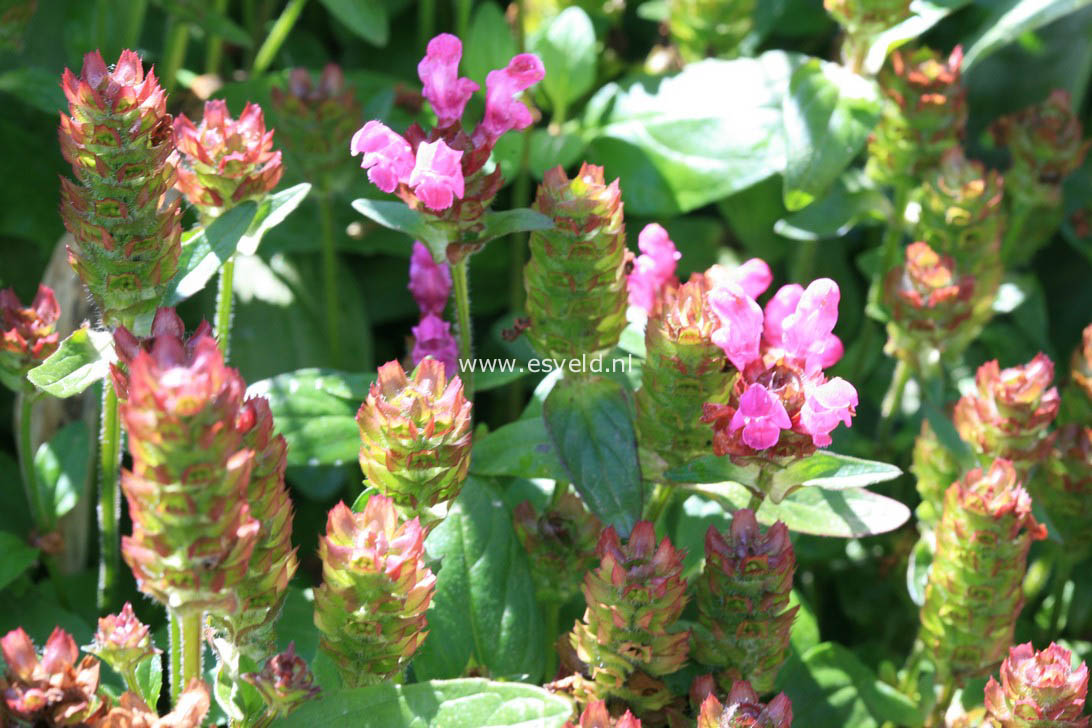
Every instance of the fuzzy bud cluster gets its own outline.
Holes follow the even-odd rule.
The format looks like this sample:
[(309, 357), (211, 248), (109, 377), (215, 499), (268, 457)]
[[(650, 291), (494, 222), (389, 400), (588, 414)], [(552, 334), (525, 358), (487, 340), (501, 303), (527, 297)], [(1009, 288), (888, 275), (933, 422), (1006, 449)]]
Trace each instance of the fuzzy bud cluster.
[(1011, 648), (1000, 669), (1000, 684), (991, 676), (985, 688), (986, 726), (998, 728), (1087, 728), (1089, 717), (1082, 717), (1088, 688), (1088, 668), (1082, 661), (1077, 668), (1072, 668), (1072, 653), (1053, 643), (1043, 651), (1036, 651), (1030, 642)]
[(62, 178), (61, 215), (73, 238), (68, 247), (69, 261), (101, 310), (107, 324), (121, 323), (154, 309), (177, 270), (181, 247), (179, 200), (165, 203), (167, 193), (175, 183), (175, 170), (169, 158), (174, 150), (171, 117), (166, 112), (166, 95), (152, 71), (145, 75), (139, 56), (126, 49), (111, 71), (97, 51), (86, 55), (79, 78), (66, 69), (61, 84), (69, 104), (69, 115), (61, 114), (60, 143), (63, 157), (71, 164), (78, 183)]
[(767, 704), (763, 704), (755, 690), (748, 681), (737, 681), (731, 687), (725, 705), (711, 692), (702, 703), (697, 723), (697, 728), (791, 728), (793, 716), (791, 701), (784, 693), (780, 693)]
[(1030, 496), (1018, 482), (1016, 469), (1007, 460), (996, 460), (987, 472), (976, 468), (949, 487), (945, 495), (943, 514), (936, 531), (936, 553), (930, 572), (921, 613), (921, 637), (933, 656), (941, 672), (961, 680), (988, 672), (1002, 659), (1005, 650), (1012, 642), (1014, 626), (1024, 600), (1022, 585), (1026, 569), (1027, 555), (1033, 540), (1045, 538), (1046, 529), (1032, 517)]
[(953, 147), (942, 155), (935, 168), (925, 178), (915, 197), (921, 206), (920, 215), (913, 228), (914, 236), (942, 254), (952, 256), (962, 268), (979, 275), (998, 267), (997, 255), (1006, 217), (1003, 205), (1005, 187), (1004, 180), (996, 170), (986, 170), (981, 162), (966, 159), (960, 147)]
[(471, 443), (471, 404), (464, 395), (461, 380), (456, 376), (446, 378), (444, 364), (434, 359), (424, 359), (408, 376), (396, 360), (379, 367), (378, 376), (356, 417), (361, 437), (360, 464), (369, 484), (391, 499), (406, 513), (421, 516), (426, 526), (433, 523), (432, 507), (445, 505), (459, 495), (469, 467)]
[(787, 608), (795, 567), (795, 556), (786, 525), (778, 521), (763, 534), (751, 509), (741, 509), (733, 515), (730, 532), (721, 535), (712, 525), (707, 532), (705, 542), (706, 559), (697, 588), (698, 621), (701, 628), (694, 631), (694, 652), (698, 662), (718, 669), (717, 680), (725, 691), (730, 690), (736, 681), (745, 678), (761, 693), (768, 693), (787, 654), (790, 632), (798, 607)]
[(316, 84), (306, 69), (292, 69), (285, 88), (277, 86), (271, 89), (272, 104), (277, 116), (279, 137), (301, 167), (308, 178), (314, 180), (339, 167), (346, 161), (344, 155), (344, 140), (350, 138), (360, 123), (360, 109), (352, 89), (346, 85), (342, 69), (335, 64), (326, 64)]
[(174, 120), (175, 142), (183, 160), (178, 169), (178, 187), (191, 203), (199, 208), (203, 217), (209, 218), (245, 201), (262, 199), (277, 185), (283, 173), (280, 151), (273, 151), (273, 129), (267, 131), (262, 110), (258, 105), (248, 102), (238, 120), (231, 118), (225, 100), (206, 101), (202, 119), (197, 126), (183, 114)]
[(848, 35), (869, 38), (905, 19), (910, 13), (910, 0), (824, 0), (824, 8), (846, 31)]
[(161, 717), (137, 695), (131, 692), (123, 693), (119, 701), (93, 728), (200, 728), (210, 708), (211, 698), (208, 687), (199, 678), (193, 678), (179, 697), (170, 713)]
[(52, 289), (40, 284), (36, 296), (29, 307), (24, 307), (12, 288), (0, 291), (0, 382), (14, 391), (20, 391), (27, 388), (25, 377), (28, 371), (42, 362), (57, 349), (60, 338), (55, 326), (61, 313)]
[[(627, 288), (625, 265), (626, 252), (623, 207), (618, 180), (606, 184), (602, 168), (585, 163), (571, 181), (560, 166), (546, 172), (533, 208), (553, 220), (554, 229), (532, 232), (529, 239), (530, 259), (523, 271), (530, 325), (527, 335), (539, 354), (563, 359), (598, 356), (607, 352), (617, 343), (626, 324)], [(662, 277), (662, 265), (656, 275)]]
[(583, 619), (576, 623), (569, 639), (590, 680), (588, 691), (592, 699), (621, 698), (638, 710), (655, 710), (663, 707), (671, 698), (670, 690), (656, 678), (675, 672), (687, 661), (690, 631), (678, 630), (675, 625), (686, 603), (686, 582), (682, 575), (683, 552), (675, 549), (666, 537), (657, 543), (652, 522), (640, 521), (623, 545), (613, 526), (602, 532), (598, 545), (599, 566), (586, 575), (583, 590), (587, 606)]
[(423, 561), (425, 532), (417, 518), (401, 522), (393, 500), (381, 495), (372, 495), (362, 513), (355, 513), (341, 502), (329, 512), (326, 535), (320, 539), (319, 554), (323, 564), (323, 583), (315, 593), (315, 623), (320, 632), (320, 646), (336, 663), (345, 686), (352, 687), (378, 683), (396, 677), (426, 638), (426, 613), (435, 588), (435, 577)]

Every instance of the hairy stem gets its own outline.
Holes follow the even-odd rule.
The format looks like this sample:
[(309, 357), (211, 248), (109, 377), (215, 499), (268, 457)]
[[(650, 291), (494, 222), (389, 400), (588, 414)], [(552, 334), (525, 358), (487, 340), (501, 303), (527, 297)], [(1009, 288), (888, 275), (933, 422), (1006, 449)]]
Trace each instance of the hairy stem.
[(120, 502), (118, 486), (119, 476), (121, 435), (118, 400), (111, 378), (107, 377), (103, 382), (103, 401), (101, 413), (100, 448), (100, 483), (98, 513), (98, 520), (100, 539), (100, 557), (97, 604), (100, 613), (111, 611), (114, 606), (118, 586), (120, 563), (119, 516)]
[(1007, 265), (1012, 258), (1014, 250), (1026, 225), (1033, 208), (1025, 203), (1017, 203), (1009, 215), (1001, 246), (1001, 261)]
[(662, 483), (656, 483), (646, 511), (645, 519), (655, 524), (664, 512), (669, 504), (674, 491), (672, 487)]
[(338, 261), (334, 233), (333, 218), (329, 187), (325, 185), (317, 198), (321, 229), (323, 277), (326, 333), (330, 348), (329, 353), (333, 366), (339, 368), (343, 367), (339, 317), (338, 272)]
[(549, 508), (556, 508), (560, 503), (564, 496), (569, 491), (569, 482), (560, 480), (555, 482), (550, 501)]
[(169, 630), (170, 642), (170, 694), (172, 706), (176, 706), (180, 696), (191, 679), (202, 675), (202, 655), (203, 645), (201, 633), (202, 621), (202, 613), (197, 613), (183, 616), (171, 610), (169, 614), (170, 622)]
[(472, 356), (472, 326), (471, 322), (468, 275), (469, 256), (465, 256), (452, 266), (453, 281), (456, 309), (460, 363), (459, 367), (466, 398), (472, 400), (474, 391), (473, 380), (473, 372), (468, 367), (464, 368), (464, 364), (468, 364)]
[[(520, 233), (513, 236), (513, 240), (509, 250), (509, 306), (511, 311), (519, 312), (524, 310), (525, 301), (524, 278), (524, 270), (529, 233)], [(530, 204), (531, 190), (531, 178), (528, 166), (530, 153), (530, 132), (525, 130), (522, 135), (522, 148), (520, 169), (513, 186), (513, 203), (516, 208), (525, 208)], [(522, 380), (517, 379), (508, 386), (508, 409), (511, 420), (517, 418), (523, 409), (525, 397), (525, 388)]]
[(226, 361), (230, 351), (230, 338), (233, 315), (233, 293), (234, 257), (230, 257), (221, 268), (216, 307), (215, 334), (222, 352)]
[(289, 0), (256, 54), (252, 68), (252, 74), (259, 74), (265, 71), (273, 61), (298, 19), (307, 0)]
[(911, 374), (910, 368), (903, 359), (898, 359), (893, 374), (892, 380), (882, 402), (879, 423), (877, 433), (877, 440), (881, 448), (885, 448), (889, 439), (895, 417), (901, 408), (902, 399)]
[(31, 429), (31, 420), (34, 398), (31, 392), (25, 392), (18, 413), (18, 451), (19, 461), (23, 483), (30, 508), (33, 522), (37, 529), (42, 530), (47, 527), (46, 518), (37, 481), (34, 465), (34, 452)]

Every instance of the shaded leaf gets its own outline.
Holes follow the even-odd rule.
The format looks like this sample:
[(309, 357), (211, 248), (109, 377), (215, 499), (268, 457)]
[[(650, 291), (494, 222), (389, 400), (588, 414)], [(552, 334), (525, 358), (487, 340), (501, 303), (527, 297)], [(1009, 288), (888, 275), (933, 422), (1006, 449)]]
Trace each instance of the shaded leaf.
[(962, 67), (965, 72), (977, 62), (1001, 47), (1015, 40), (1022, 35), (1035, 30), (1091, 4), (1092, 0), (1004, 0), (990, 6), (990, 14), (983, 23), (983, 29), (968, 44)]
[(773, 475), (774, 490), (783, 490), (790, 486), (814, 487), (838, 490), (850, 488), (857, 488), (894, 479), (903, 473), (898, 467), (890, 464), (858, 458), (827, 451), (818, 451), (810, 456), (797, 461)]
[(301, 204), (311, 191), (311, 183), (301, 183), (268, 196), (259, 205), (245, 233), (238, 243), (237, 249), (240, 254), (251, 255), (256, 253), (262, 238), (267, 232), (278, 225)]
[(541, 85), (550, 102), (555, 114), (563, 116), (569, 105), (590, 90), (595, 81), (597, 56), (595, 31), (590, 18), (580, 6), (569, 6), (555, 17), (530, 40), (530, 49), (540, 57), (544, 64), (546, 73)]
[(387, 7), (384, 3), (355, 0), (322, 0), (322, 3), (335, 19), (357, 35), (373, 45), (382, 47), (387, 45), (389, 37), (389, 21)]
[(42, 503), (47, 521), (46, 526), (52, 528), (58, 520), (74, 508), (82, 495), (92, 463), (91, 440), (87, 425), (83, 420), (77, 420), (67, 424), (48, 441), (40, 445), (34, 457), (37, 484), (42, 496)]
[(153, 706), (157, 704), (163, 686), (162, 661), (161, 655), (152, 655), (140, 662), (135, 669), (136, 685), (139, 694), (146, 704)]
[(929, 571), (934, 558), (933, 535), (923, 533), (911, 551), (908, 562), (906, 578), (907, 590), (912, 601), (919, 607), (923, 605), (925, 600), (925, 588), (928, 578)]
[(63, 340), (56, 351), (41, 364), (28, 373), (28, 380), (39, 389), (54, 397), (65, 398), (79, 394), (108, 374), (110, 364), (116, 360), (111, 332), (92, 330), (86, 325)]
[(360, 198), (352, 201), (352, 207), (363, 215), (379, 225), (405, 234), (428, 245), (435, 255), (445, 249), (448, 242), (447, 234), (431, 224), (427, 216), (408, 207), (402, 201), (386, 200), (376, 200), (368, 198)]
[(206, 227), (189, 231), (184, 235), (178, 270), (165, 295), (165, 305), (174, 306), (199, 292), (235, 252), (255, 216), (257, 205), (253, 202), (246, 202), (227, 211)]
[(474, 442), (470, 471), (478, 475), (567, 480), (568, 475), (562, 464), (556, 448), (546, 429), (546, 425), (541, 417), (529, 417), (503, 426)]
[(500, 7), (493, 2), (484, 2), (477, 6), (463, 50), (462, 71), (484, 90), (486, 76), (489, 71), (505, 67), (510, 59), (518, 52), (516, 41)]
[(898, 47), (920, 36), (951, 13), (971, 3), (971, 0), (912, 0), (910, 6), (911, 14), (906, 20), (884, 31), (874, 39), (867, 55), (864, 71), (870, 75), (875, 75), (883, 66), (888, 54)]
[(39, 550), (30, 546), (20, 537), (9, 532), (0, 531), (0, 553), (4, 554), (0, 562), (0, 591), (6, 587), (28, 569), (36, 563), (39, 554)]

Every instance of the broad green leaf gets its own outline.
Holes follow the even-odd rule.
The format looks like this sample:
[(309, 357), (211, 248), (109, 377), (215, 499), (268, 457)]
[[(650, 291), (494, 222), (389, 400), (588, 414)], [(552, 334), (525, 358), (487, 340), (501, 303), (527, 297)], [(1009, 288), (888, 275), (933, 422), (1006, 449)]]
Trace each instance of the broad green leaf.
[(664, 477), (673, 482), (703, 484), (729, 481), (745, 485), (756, 485), (760, 469), (758, 465), (748, 465), (744, 466), (735, 464), (729, 456), (722, 457), (709, 454), (666, 472)]
[(355, 416), (367, 394), (375, 374), (354, 374), (322, 369), (301, 369), (254, 383), (248, 390), (248, 395), (268, 397), (273, 415), (276, 431), (285, 436), (288, 445), (287, 460), (289, 465), (316, 465), (339, 464), (356, 459), (360, 448), (360, 438)]
[(555, 134), (548, 129), (531, 129), (530, 146), (528, 164), (531, 174), (537, 178), (541, 179), (546, 171), (560, 165), (566, 169), (578, 161), (586, 146), (584, 139), (577, 135), (563, 132)]
[(149, 705), (155, 705), (158, 701), (163, 686), (162, 659), (160, 655), (153, 655), (146, 658), (138, 664), (135, 670), (136, 684), (137, 691), (141, 698)]
[(802, 655), (820, 643), (820, 632), (818, 622), (812, 607), (800, 594), (797, 590), (793, 589), (790, 593), (789, 608), (799, 607), (791, 628), (790, 643), (795, 652)]
[(503, 426), (474, 442), (470, 471), (478, 475), (567, 480), (568, 476), (555, 447), (547, 432), (545, 423), (541, 417), (530, 417)]
[(237, 250), (241, 255), (252, 255), (256, 253), (262, 238), (267, 232), (278, 225), (302, 203), (312, 189), (310, 183), (301, 183), (269, 196), (259, 205), (245, 233), (238, 243)]
[(584, 379), (561, 379), (547, 397), (543, 409), (546, 430), (554, 444), (570, 480), (589, 508), (607, 525), (614, 526), (624, 538), (640, 518), (643, 505), (643, 484), (639, 465), (631, 395), (618, 381), (604, 378)]
[(376, 200), (368, 198), (360, 198), (352, 201), (352, 207), (363, 215), (381, 226), (401, 232), (426, 244), (435, 256), (442, 254), (448, 243), (447, 234), (432, 224), (427, 216), (408, 207), (402, 201), (386, 200)]
[(505, 67), (511, 58), (518, 52), (517, 43), (500, 7), (495, 2), (482, 2), (476, 9), (463, 49), (462, 72), (484, 89), (486, 76), (489, 71)]
[(66, 100), (57, 79), (57, 74), (51, 70), (39, 67), (28, 66), (6, 70), (0, 74), (0, 90), (14, 95), (23, 102), (51, 115), (55, 115), (66, 106)]
[(529, 374), (523, 367), (516, 367), (509, 371), (502, 371), (498, 369), (491, 371), (479, 372), (475, 374), (475, 391), (480, 392), (498, 388), (520, 379)]
[(484, 242), (497, 238), (516, 233), (551, 229), (554, 223), (549, 217), (528, 208), (516, 208), (498, 212), (488, 212), (481, 219), (482, 229), (470, 238), (471, 241)]
[(321, 0), (323, 4), (333, 17), (334, 22), (341, 23), (354, 33), (374, 46), (385, 47), (389, 38), (389, 22), (387, 5), (381, 2), (352, 0)]
[(28, 380), (40, 390), (55, 397), (66, 398), (79, 394), (108, 374), (110, 364), (116, 360), (111, 332), (94, 330), (85, 325), (61, 342), (57, 350), (41, 364), (28, 373)]
[(865, 224), (884, 224), (890, 217), (889, 212), (891, 205), (884, 193), (859, 169), (849, 169), (827, 191), (826, 195), (798, 211), (777, 220), (773, 227), (775, 233), (794, 240), (809, 242), (842, 237), (855, 226)]
[(925, 600), (925, 588), (928, 578), (929, 570), (934, 558), (934, 536), (930, 533), (923, 533), (911, 551), (908, 563), (906, 578), (907, 589), (911, 599), (919, 607), (923, 605)]
[(689, 211), (728, 196), (784, 170), (785, 150), (781, 129), (783, 100), (792, 72), (804, 57), (779, 51), (769, 51), (756, 58), (742, 58), (730, 61), (707, 60), (691, 64), (673, 77), (606, 84), (589, 102), (585, 125), (593, 145), (587, 157), (603, 162), (610, 177), (620, 177), (628, 213), (661, 217)]
[(1022, 35), (1035, 30), (1091, 4), (1092, 0), (1003, 0), (992, 5), (990, 14), (983, 24), (983, 30), (970, 41), (963, 62), (962, 68), (965, 73), (977, 62), (999, 48), (1015, 40)]
[(38, 487), (42, 497), (42, 505), (45, 510), (46, 526), (52, 528), (58, 520), (74, 508), (82, 494), (92, 463), (91, 440), (86, 423), (80, 419), (68, 424), (60, 430), (47, 442), (41, 444), (34, 457), (34, 465)]
[(924, 718), (911, 700), (881, 680), (848, 649), (838, 644), (828, 642), (817, 645), (804, 654), (800, 662), (789, 663), (779, 674), (775, 690), (783, 690), (792, 702), (794, 723), (812, 728), (877, 728), (886, 721), (911, 728), (923, 725)]
[(891, 480), (900, 476), (903, 472), (896, 466), (876, 461), (872, 461), (821, 450), (806, 458), (796, 461), (784, 469), (775, 473), (772, 480), (774, 492), (784, 492), (789, 488), (797, 486), (822, 488), (836, 490), (865, 487), (872, 484)]
[(227, 211), (206, 227), (190, 231), (184, 236), (178, 271), (172, 280), (165, 297), (166, 306), (174, 306), (199, 292), (234, 253), (255, 216), (257, 205), (249, 201)]
[[(757, 518), (763, 525), (770, 525), (779, 520), (784, 522), (791, 531), (816, 535), (847, 538), (867, 536), (891, 531), (903, 525), (910, 517), (910, 510), (899, 501), (861, 489), (834, 491), (817, 488), (803, 488), (790, 494), (779, 505), (766, 498), (755, 513)], [(725, 483), (689, 486), (691, 490), (716, 501), (729, 512), (748, 507), (751, 493), (737, 483)]]
[(570, 6), (560, 13), (531, 39), (530, 47), (543, 61), (546, 73), (540, 85), (549, 99), (555, 115), (563, 118), (569, 105), (591, 89), (595, 81), (597, 59), (595, 30), (587, 13), (578, 6)]
[(569, 718), (574, 707), (568, 700), (535, 686), (517, 683), (501, 683), (475, 678), (452, 680), (441, 680), (405, 685), (386, 684), (349, 690), (340, 690), (323, 695), (321, 699), (307, 703), (277, 725), (283, 728), (314, 728), (318, 726), (350, 726), (362, 728), (560, 728)]
[(427, 551), (441, 560), (435, 594), (428, 612), (429, 636), (414, 660), (414, 672), (421, 679), (432, 679), (462, 676), (471, 662), (493, 677), (536, 682), (542, 677), (544, 657), (542, 616), (535, 600), (527, 556), (514, 533), (511, 515), (494, 487), (486, 481), (471, 477), (465, 483), (448, 516), (428, 537)]
[(888, 54), (896, 48), (920, 36), (951, 13), (971, 3), (971, 0), (912, 0), (910, 7), (911, 14), (906, 20), (884, 31), (874, 39), (867, 55), (864, 71), (870, 75), (875, 75), (883, 66)]
[(0, 553), (3, 557), (0, 561), (0, 591), (8, 585), (34, 564), (38, 558), (39, 550), (27, 545), (23, 539), (16, 535), (8, 532), (0, 531)]
[(810, 59), (793, 72), (789, 85), (789, 92), (783, 99), (783, 129), (787, 158), (783, 180), (785, 205), (790, 210), (799, 210), (813, 202), (825, 192), (860, 151), (880, 116), (881, 98), (875, 84), (838, 64)]

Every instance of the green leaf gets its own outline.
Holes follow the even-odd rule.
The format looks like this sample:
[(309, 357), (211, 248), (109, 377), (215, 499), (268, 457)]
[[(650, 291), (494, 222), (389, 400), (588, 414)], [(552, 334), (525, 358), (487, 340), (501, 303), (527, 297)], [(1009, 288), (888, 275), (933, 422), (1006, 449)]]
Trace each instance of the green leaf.
[(531, 129), (530, 146), (528, 164), (531, 173), (537, 178), (541, 179), (546, 171), (559, 165), (566, 168), (578, 161), (586, 146), (584, 139), (576, 134), (562, 133), (553, 133), (548, 129)]
[(547, 431), (573, 484), (590, 509), (607, 525), (614, 526), (624, 538), (640, 518), (643, 505), (643, 490), (634, 425), (632, 397), (619, 381), (603, 378), (561, 379), (544, 401), (543, 414)]
[(912, 0), (910, 5), (911, 15), (904, 21), (884, 31), (873, 40), (866, 58), (864, 72), (874, 76), (882, 67), (889, 53), (896, 48), (920, 36), (951, 13), (971, 3), (971, 0)]
[(852, 72), (839, 64), (810, 59), (793, 72), (789, 85), (789, 92), (783, 99), (783, 129), (787, 158), (783, 181), (785, 206), (790, 210), (798, 210), (807, 206), (825, 192), (860, 151), (880, 116), (881, 99), (875, 83)]
[(580, 6), (570, 6), (559, 14), (531, 40), (530, 47), (543, 61), (546, 73), (541, 85), (549, 99), (555, 114), (562, 118), (570, 104), (591, 89), (595, 81), (597, 60), (595, 31), (590, 18)]
[(791, 628), (790, 643), (795, 652), (802, 655), (820, 643), (820, 632), (818, 622), (812, 607), (800, 594), (797, 590), (793, 589), (790, 593), (789, 608), (799, 607)]
[(896, 466), (876, 461), (872, 461), (827, 451), (818, 451), (810, 456), (796, 461), (784, 469), (775, 473), (773, 477), (773, 490), (783, 492), (793, 486), (814, 487), (836, 490), (865, 487), (872, 484), (891, 480), (900, 476), (903, 472)]
[(483, 227), (477, 234), (469, 239), (477, 242), (484, 242), (511, 234), (539, 230), (546, 230), (553, 227), (553, 219), (529, 208), (516, 208), (499, 212), (488, 212), (480, 219)]
[(523, 367), (517, 367), (509, 371), (503, 371), (499, 370), (479, 372), (475, 374), (475, 392), (481, 392), (499, 388), (512, 382), (517, 381), (528, 375), (528, 373)]
[(352, 726), (360, 728), (560, 728), (569, 718), (574, 707), (568, 700), (535, 686), (516, 683), (501, 683), (473, 678), (455, 680), (423, 682), (410, 685), (387, 684), (333, 692), (303, 706), (277, 725), (283, 728), (313, 728), (317, 726)]
[(38, 487), (42, 495), (42, 502), (47, 520), (46, 526), (51, 529), (58, 520), (74, 508), (82, 495), (92, 463), (91, 440), (86, 422), (80, 420), (71, 422), (55, 433), (49, 441), (41, 444), (34, 457), (34, 465)]
[(255, 254), (263, 236), (270, 230), (278, 225), (301, 204), (311, 191), (311, 183), (301, 183), (280, 191), (264, 199), (258, 207), (245, 233), (238, 243), (237, 250), (240, 254), (247, 255)]
[(602, 161), (611, 177), (620, 176), (628, 213), (652, 216), (665, 216), (690, 211), (749, 187), (783, 170), (786, 161), (782, 127), (782, 104), (790, 76), (803, 57), (779, 51), (769, 51), (756, 58), (742, 58), (730, 61), (708, 60), (690, 64), (674, 77), (635, 80), (622, 85), (615, 83), (604, 86), (589, 102), (585, 124), (593, 145), (587, 157)]
[(851, 652), (841, 645), (827, 642), (817, 645), (804, 654), (799, 663), (791, 663), (779, 674), (775, 690), (783, 690), (792, 702), (794, 723), (812, 728), (842, 728), (847, 725), (856, 728), (877, 728), (887, 720), (896, 725), (914, 728), (923, 725), (924, 719), (914, 702), (889, 685), (879, 680), (874, 673)]
[(336, 21), (344, 25), (351, 31), (371, 44), (380, 47), (386, 46), (389, 38), (389, 23), (387, 7), (383, 2), (353, 0), (322, 0), (323, 4)]
[(66, 100), (57, 79), (57, 74), (49, 69), (32, 66), (9, 69), (0, 74), (0, 91), (10, 93), (26, 103), (50, 115), (55, 115), (66, 106)]
[(191, 230), (184, 236), (177, 274), (172, 280), (165, 297), (165, 305), (174, 306), (199, 292), (235, 252), (255, 216), (257, 209), (256, 203), (249, 201), (227, 211), (206, 227)]
[(923, 533), (911, 551), (908, 563), (906, 578), (907, 589), (911, 599), (918, 607), (923, 606), (925, 599), (925, 588), (928, 578), (929, 571), (934, 558), (933, 534)]
[(225, 15), (216, 11), (207, 3), (186, 2), (182, 0), (159, 0), (158, 4), (162, 5), (165, 11), (176, 20), (195, 24), (204, 30), (206, 35), (219, 37), (230, 44), (249, 48), (253, 47), (253, 40), (247, 32)]
[(517, 43), (500, 7), (493, 2), (483, 2), (476, 9), (464, 47), (462, 62), (462, 71), (484, 89), (486, 76), (489, 71), (505, 67), (510, 59), (518, 52)]
[(92, 330), (86, 324), (61, 342), (57, 350), (41, 364), (28, 373), (28, 380), (40, 390), (55, 397), (66, 398), (79, 394), (108, 374), (110, 364), (116, 360), (112, 335), (107, 331)]
[(339, 464), (356, 459), (360, 448), (360, 438), (355, 416), (375, 378), (374, 374), (354, 374), (324, 369), (300, 369), (257, 382), (248, 389), (248, 395), (268, 397), (277, 432), (285, 436), (288, 446), (287, 461), (289, 465), (316, 465)]
[(0, 531), (0, 553), (4, 554), (0, 562), (0, 591), (36, 563), (40, 551), (26, 544), (24, 540), (18, 536), (8, 532)]
[(962, 68), (965, 73), (977, 62), (1003, 46), (1024, 35), (1091, 4), (1092, 0), (1004, 0), (990, 5), (991, 11), (989, 16), (983, 23), (983, 29), (969, 43), (964, 58)]
[(428, 553), (441, 559), (435, 594), (428, 613), (430, 635), (412, 663), (416, 674), (421, 680), (461, 676), (471, 663), (487, 671), (492, 677), (536, 682), (542, 677), (544, 625), (536, 600), (526, 554), (514, 533), (511, 515), (494, 487), (485, 481), (471, 477), (465, 483), (448, 516), (427, 538)]
[(426, 244), (435, 255), (445, 249), (448, 242), (447, 234), (432, 224), (427, 216), (408, 207), (402, 201), (386, 200), (376, 200), (368, 198), (358, 198), (351, 203), (353, 208), (366, 217), (383, 227), (403, 233)]
[[(910, 510), (899, 501), (861, 489), (834, 491), (817, 488), (804, 488), (789, 494), (782, 503), (774, 504), (770, 498), (763, 501), (756, 513), (757, 520), (765, 525), (771, 525), (778, 520), (783, 521), (790, 530), (814, 535), (847, 538), (867, 536), (887, 532), (898, 528), (910, 518)], [(716, 501), (730, 513), (749, 506), (750, 494), (742, 485), (728, 482), (724, 483), (690, 486), (691, 490)]]
[(731, 457), (722, 457), (710, 454), (699, 458), (679, 467), (666, 471), (665, 476), (668, 480), (679, 483), (691, 483), (696, 484), (719, 483), (728, 481), (746, 485), (756, 485), (760, 469), (758, 465), (751, 465), (743, 466), (733, 463)]
[(777, 220), (773, 227), (774, 232), (787, 238), (808, 242), (843, 237), (852, 227), (863, 224), (883, 224), (889, 219), (890, 202), (881, 190), (860, 169), (849, 169), (827, 191), (826, 195), (798, 211)]
[(162, 664), (161, 655), (151, 655), (140, 662), (135, 669), (136, 684), (137, 692), (147, 705), (153, 706), (157, 703), (163, 687)]
[(546, 478), (556, 480), (567, 480), (569, 476), (562, 464), (556, 448), (546, 429), (546, 425), (541, 417), (530, 417), (503, 426), (474, 442), (470, 472), (485, 476), (505, 476), (527, 478)]

